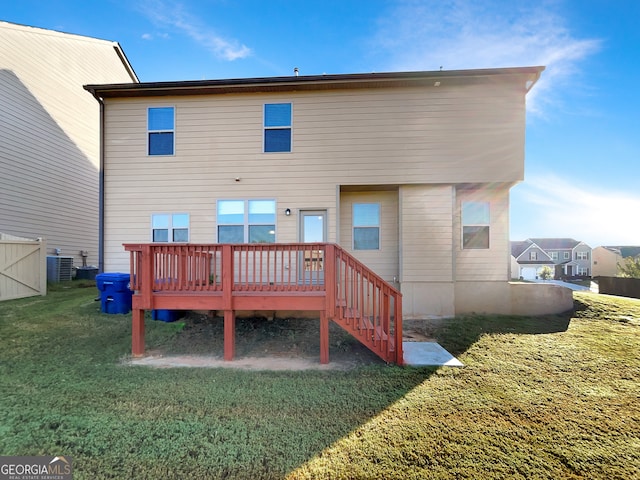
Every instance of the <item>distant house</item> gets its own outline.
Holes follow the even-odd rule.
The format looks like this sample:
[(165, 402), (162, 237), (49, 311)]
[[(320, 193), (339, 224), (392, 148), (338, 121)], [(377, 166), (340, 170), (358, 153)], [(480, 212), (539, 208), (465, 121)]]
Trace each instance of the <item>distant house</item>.
[(82, 263), (81, 251), (88, 252), (87, 263), (97, 265), (99, 248), (99, 186), (101, 169), (100, 154), (100, 109), (94, 98), (82, 88), (84, 84), (95, 82), (138, 82), (137, 78), (119, 45), (114, 42), (4, 22), (0, 24), (0, 232), (27, 238), (45, 237), (50, 254), (57, 249), (65, 256), (72, 256), (76, 267)]
[(609, 276), (613, 277), (618, 276), (619, 272), (618, 265), (622, 265), (625, 259), (640, 256), (640, 246), (600, 246), (593, 249), (593, 276)]
[(553, 271), (554, 278), (590, 277), (592, 273), (592, 249), (586, 243), (569, 238), (532, 238), (522, 241), (511, 241), (512, 271), (511, 276), (515, 279), (519, 278), (530, 280), (538, 278), (544, 266), (549, 266)]

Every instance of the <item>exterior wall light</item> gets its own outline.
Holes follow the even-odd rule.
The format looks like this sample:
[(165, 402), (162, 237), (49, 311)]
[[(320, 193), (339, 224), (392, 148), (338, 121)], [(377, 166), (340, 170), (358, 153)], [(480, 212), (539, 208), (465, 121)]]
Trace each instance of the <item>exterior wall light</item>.
[(288, 207), (285, 211), (285, 215), (288, 216), (292, 215), (291, 214), (291, 209), (289, 208)]

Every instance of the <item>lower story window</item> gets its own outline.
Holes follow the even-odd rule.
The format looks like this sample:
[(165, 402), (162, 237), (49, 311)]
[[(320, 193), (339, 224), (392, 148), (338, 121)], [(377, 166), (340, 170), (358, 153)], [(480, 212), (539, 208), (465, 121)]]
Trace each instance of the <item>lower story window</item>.
[(162, 213), (162, 214), (152, 214), (152, 242), (189, 242), (189, 214), (183, 213)]
[(588, 267), (583, 267), (579, 266), (578, 268), (577, 266), (577, 275), (582, 276), (587, 276), (589, 275), (589, 271)]
[(276, 202), (272, 200), (219, 200), (217, 203), (218, 243), (275, 243), (275, 228)]
[(353, 250), (380, 250), (380, 204), (376, 203), (353, 203)]
[(462, 202), (462, 249), (488, 249), (490, 244), (490, 206), (489, 202)]

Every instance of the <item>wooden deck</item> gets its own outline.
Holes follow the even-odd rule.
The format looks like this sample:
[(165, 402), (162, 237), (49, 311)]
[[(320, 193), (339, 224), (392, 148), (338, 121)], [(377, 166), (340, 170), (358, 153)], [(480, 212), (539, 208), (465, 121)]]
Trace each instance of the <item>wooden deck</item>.
[(233, 360), (235, 353), (235, 313), (242, 310), (263, 311), (317, 311), (320, 319), (320, 363), (329, 362), (328, 322), (333, 320), (387, 362), (402, 363), (402, 304), (400, 292), (387, 283), (338, 245), (325, 243), (267, 244), (152, 244), (125, 244), (125, 249), (131, 253), (131, 288), (134, 292), (132, 306), (132, 352), (134, 356), (144, 355), (144, 311), (149, 310), (212, 310), (224, 312), (224, 360)]

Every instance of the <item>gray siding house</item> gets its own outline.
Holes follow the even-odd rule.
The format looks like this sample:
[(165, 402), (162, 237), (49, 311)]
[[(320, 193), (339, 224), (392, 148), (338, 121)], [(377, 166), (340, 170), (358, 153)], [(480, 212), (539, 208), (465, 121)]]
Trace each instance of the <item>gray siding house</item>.
[(522, 241), (511, 241), (511, 256), (516, 260), (512, 264), (512, 278), (521, 278), (527, 280), (537, 279), (543, 266), (550, 266), (553, 270), (555, 279), (592, 276), (592, 249), (586, 243), (569, 238), (532, 238)]

